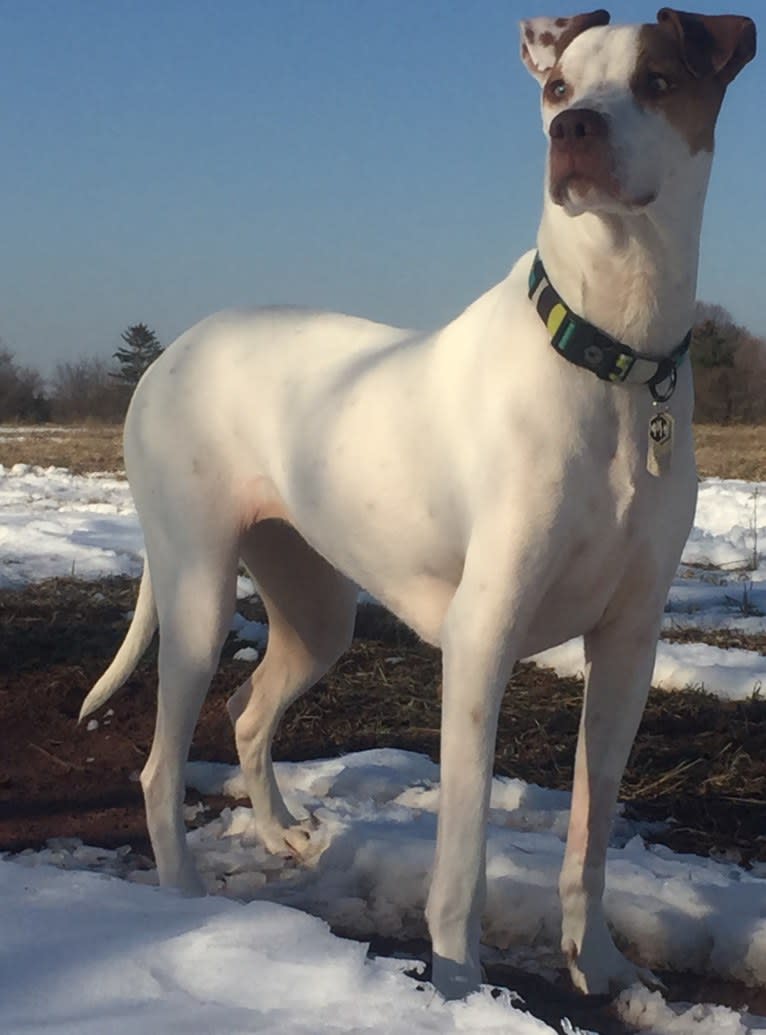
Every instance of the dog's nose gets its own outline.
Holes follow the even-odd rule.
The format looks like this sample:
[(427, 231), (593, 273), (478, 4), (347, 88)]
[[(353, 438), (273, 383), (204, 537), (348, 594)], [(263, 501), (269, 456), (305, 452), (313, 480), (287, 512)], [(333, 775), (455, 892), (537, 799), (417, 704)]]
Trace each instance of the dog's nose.
[(606, 119), (599, 113), (591, 109), (584, 108), (580, 109), (575, 108), (564, 111), (557, 115), (551, 123), (549, 133), (552, 141), (558, 145), (565, 145), (589, 138), (594, 139), (602, 139), (608, 137), (608, 125)]

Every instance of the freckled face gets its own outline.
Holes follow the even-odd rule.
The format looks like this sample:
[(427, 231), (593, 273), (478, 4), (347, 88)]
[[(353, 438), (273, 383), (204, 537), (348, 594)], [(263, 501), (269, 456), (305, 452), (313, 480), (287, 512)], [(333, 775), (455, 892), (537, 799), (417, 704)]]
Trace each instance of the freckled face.
[(683, 65), (677, 43), (655, 26), (594, 27), (572, 40), (543, 84), (542, 105), (544, 129), (550, 136), (548, 184), (552, 199), (574, 216), (588, 210), (617, 211), (641, 209), (655, 201), (691, 154), (712, 150), (713, 131), (724, 90), (713, 79), (702, 81), (693, 77)]

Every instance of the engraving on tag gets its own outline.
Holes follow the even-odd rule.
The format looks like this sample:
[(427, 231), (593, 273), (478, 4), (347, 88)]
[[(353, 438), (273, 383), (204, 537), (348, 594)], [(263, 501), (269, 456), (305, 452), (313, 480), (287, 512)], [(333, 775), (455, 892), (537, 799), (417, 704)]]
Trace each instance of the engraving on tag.
[(674, 417), (668, 411), (663, 410), (654, 414), (649, 422), (648, 433), (647, 468), (652, 476), (660, 477), (669, 472), (672, 458)]

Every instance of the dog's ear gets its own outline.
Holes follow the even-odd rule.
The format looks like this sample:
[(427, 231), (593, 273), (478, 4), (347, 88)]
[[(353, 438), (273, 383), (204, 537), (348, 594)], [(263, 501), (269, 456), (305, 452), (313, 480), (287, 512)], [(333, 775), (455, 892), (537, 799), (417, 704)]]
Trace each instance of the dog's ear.
[(610, 14), (606, 10), (600, 9), (589, 13), (580, 14), (570, 17), (549, 18), (538, 17), (525, 20), (520, 23), (521, 35), (521, 58), (533, 76), (542, 84), (565, 49), (574, 38), (589, 28), (609, 24)]
[(724, 85), (730, 83), (747, 63), (756, 55), (756, 30), (754, 22), (749, 17), (729, 15), (713, 16), (690, 13), (663, 7), (657, 14), (659, 26), (674, 37), (679, 43), (684, 64), (693, 75), (699, 78), (714, 76)]

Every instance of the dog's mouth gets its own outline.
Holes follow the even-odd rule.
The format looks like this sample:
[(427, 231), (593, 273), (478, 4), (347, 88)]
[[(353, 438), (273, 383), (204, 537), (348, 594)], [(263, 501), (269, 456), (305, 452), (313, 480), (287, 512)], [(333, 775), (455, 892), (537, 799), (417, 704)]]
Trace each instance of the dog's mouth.
[(616, 208), (636, 210), (645, 208), (657, 199), (656, 191), (644, 191), (635, 195), (627, 192), (616, 175), (611, 161), (602, 153), (578, 153), (569, 151), (553, 150), (550, 155), (549, 174), (549, 189), (552, 200), (569, 211), (578, 212), (603, 208)]
[(585, 203), (591, 196), (594, 201), (600, 198), (616, 200), (619, 196), (619, 184), (613, 170), (612, 163), (603, 151), (588, 151), (553, 148), (550, 155), (550, 191), (552, 199), (556, 204), (565, 206), (569, 203)]

